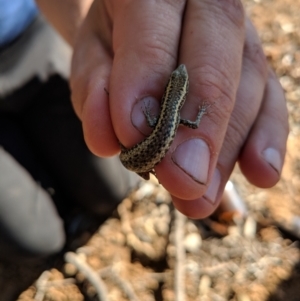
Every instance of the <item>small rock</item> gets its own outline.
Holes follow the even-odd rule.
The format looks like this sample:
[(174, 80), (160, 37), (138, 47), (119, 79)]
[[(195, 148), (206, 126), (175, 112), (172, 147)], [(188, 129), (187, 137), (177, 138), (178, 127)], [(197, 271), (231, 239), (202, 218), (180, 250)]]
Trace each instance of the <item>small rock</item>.
[(165, 189), (161, 188), (160, 188), (157, 193), (156, 196), (156, 203), (159, 204), (169, 204), (171, 201), (171, 199), (170, 195)]
[(191, 253), (197, 253), (201, 247), (202, 243), (202, 241), (201, 236), (197, 233), (194, 232), (187, 235), (184, 240), (184, 244), (186, 251), (190, 252)]
[(70, 263), (66, 263), (64, 266), (64, 271), (67, 276), (74, 276), (77, 272), (77, 268), (75, 267), (76, 266)]
[(143, 185), (135, 192), (133, 197), (134, 197), (135, 200), (141, 200), (147, 196), (152, 195), (155, 188), (154, 184), (150, 182), (145, 182), (147, 183), (143, 183)]
[(169, 215), (170, 211), (169, 206), (167, 204), (163, 204), (159, 206), (160, 215)]
[(293, 33), (295, 31), (295, 27), (293, 23), (283, 23), (285, 24), (281, 24), (281, 27), (284, 32), (288, 34), (291, 33)]
[(203, 275), (200, 280), (199, 287), (199, 295), (203, 295), (207, 294), (211, 286), (212, 281), (210, 277), (207, 275)]
[(167, 252), (166, 250), (168, 256), (171, 257), (175, 257), (176, 255), (176, 249), (174, 245), (168, 245), (167, 250)]
[(281, 77), (279, 78), (281, 79), (279, 79), (282, 86), (285, 91), (291, 91), (294, 87), (294, 82), (292, 78), (290, 76), (286, 75)]
[(255, 238), (257, 226), (257, 224), (255, 220), (252, 216), (248, 216), (246, 219), (244, 226), (244, 237), (251, 239)]
[(157, 220), (159, 221), (154, 224), (155, 228), (156, 231), (158, 235), (165, 236), (169, 233), (169, 223), (167, 222)]
[(188, 233), (191, 233), (198, 232), (198, 228), (197, 227), (192, 221), (188, 221), (186, 224), (186, 229)]

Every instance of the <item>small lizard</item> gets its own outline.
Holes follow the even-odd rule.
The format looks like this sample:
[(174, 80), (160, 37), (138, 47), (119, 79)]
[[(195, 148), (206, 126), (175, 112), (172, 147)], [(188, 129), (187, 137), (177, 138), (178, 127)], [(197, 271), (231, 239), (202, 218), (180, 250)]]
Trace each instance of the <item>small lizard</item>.
[(154, 129), (151, 134), (139, 143), (128, 149), (121, 145), (120, 159), (122, 163), (127, 169), (137, 173), (139, 175), (146, 180), (149, 180), (149, 173), (155, 174), (154, 167), (164, 158), (172, 143), (175, 137), (179, 124), (195, 129), (198, 128), (200, 122), (203, 115), (207, 113), (207, 109), (208, 105), (204, 104), (199, 107), (199, 111), (195, 121), (186, 120), (180, 118), (180, 111), (186, 99), (188, 91), (189, 83), (188, 74), (185, 65), (181, 64), (176, 70), (172, 72), (161, 101), (161, 110), (158, 117), (153, 117), (148, 106), (146, 104), (144, 112), (148, 125)]

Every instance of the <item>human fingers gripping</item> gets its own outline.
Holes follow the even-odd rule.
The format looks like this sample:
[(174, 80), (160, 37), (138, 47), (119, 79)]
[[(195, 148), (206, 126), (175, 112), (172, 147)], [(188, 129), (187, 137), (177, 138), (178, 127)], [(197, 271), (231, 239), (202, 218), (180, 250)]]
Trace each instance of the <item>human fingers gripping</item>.
[(76, 113), (82, 122), (85, 140), (91, 151), (100, 156), (111, 156), (119, 151), (119, 145), (112, 126), (110, 115), (108, 100), (108, 89), (112, 60), (111, 35), (111, 20), (103, 1), (94, 1), (94, 2), (77, 36), (72, 62), (71, 78), (70, 79), (72, 94), (72, 102)]
[(255, 29), (249, 19), (246, 20), (246, 35), (245, 44), (243, 50), (243, 60), (241, 77), (237, 93), (235, 105), (230, 118), (226, 134), (218, 160), (216, 172), (221, 174), (223, 185), (220, 187), (210, 187), (210, 190), (215, 191), (215, 194), (222, 194), (223, 189), (242, 150), (243, 145), (248, 138), (249, 133), (255, 121), (260, 113), (260, 109), (264, 100), (264, 93), (267, 81), (268, 67), (267, 63), (259, 38)]
[(240, 157), (240, 166), (243, 173), (250, 182), (258, 187), (267, 188), (271, 187), (276, 184), (280, 177), (286, 151), (286, 143), (289, 131), (288, 118), (288, 114), (284, 94), (281, 86), (273, 71), (270, 70), (264, 97), (264, 102), (261, 108), (260, 113), (253, 127)]
[[(244, 13), (240, 1), (203, 1), (189, 0), (187, 4), (184, 17), (180, 48), (179, 61), (185, 63), (189, 72), (190, 82), (189, 94), (181, 113), (182, 118), (193, 120), (197, 113), (199, 106), (204, 103), (210, 106), (206, 115), (202, 118), (199, 128), (195, 130), (179, 128), (175, 141), (165, 159), (156, 169), (157, 175), (165, 187), (175, 198), (183, 200), (191, 200), (201, 197), (204, 193), (213, 177), (213, 173), (224, 138), (234, 104), (240, 76), (244, 41)], [(168, 159), (173, 165), (168, 170), (167, 165)], [(209, 208), (213, 208), (217, 205), (211, 204)]]
[(146, 102), (150, 102), (159, 106), (158, 100), (162, 97), (164, 87), (172, 70), (176, 68), (178, 47), (181, 30), (181, 22), (185, 4), (185, 1), (117, 1), (118, 5), (114, 5), (114, 15), (115, 19), (114, 26), (113, 43), (114, 59), (110, 84), (110, 106), (113, 125), (117, 136), (122, 144), (127, 147), (130, 147), (143, 139), (148, 132), (139, 122), (141, 116), (145, 123), (142, 108)]
[(288, 123), (287, 110), (283, 92), (279, 82), (273, 72), (269, 70), (258, 36), (251, 22), (247, 20), (247, 35), (244, 49), (243, 66), (243, 70), (240, 85), (238, 91), (236, 104), (231, 118), (225, 140), (218, 161), (218, 165), (217, 169), (221, 172), (224, 179), (224, 184), (220, 189), (219, 195), (221, 194), (224, 186), (238, 158), (243, 173), (252, 184), (264, 188), (273, 186), (279, 179), (284, 158), (285, 153), (286, 141), (288, 133)]
[(267, 78), (261, 106), (256, 119), (246, 140), (239, 158), (240, 168), (250, 183), (262, 188), (269, 188), (276, 184), (280, 177), (286, 151), (286, 143), (289, 131), (288, 118), (288, 113), (285, 98), (281, 84), (272, 70), (268, 68)]
[(256, 32), (252, 25), (248, 19), (246, 29), (246, 39), (243, 57), (243, 68), (236, 101), (229, 123), (222, 149), (219, 156), (217, 165), (210, 185), (203, 198), (185, 202), (177, 198), (173, 198), (175, 204), (178, 209), (187, 215), (193, 218), (202, 218), (210, 214), (213, 206), (207, 205), (211, 203), (218, 204), (226, 183), (239, 156), (241, 153), (240, 164), (243, 172), (250, 181), (258, 186), (263, 186), (267, 182), (269, 186), (274, 185), (278, 179), (281, 167), (285, 151), (286, 140), (288, 131), (287, 120), (287, 112), (281, 87), (277, 79), (270, 72), (268, 77), (268, 67)]
[[(132, 126), (131, 119), (132, 104), (139, 98), (150, 95), (159, 99), (162, 93), (161, 89), (170, 72), (176, 65), (178, 44), (181, 28), (181, 20), (185, 1), (122, 1), (118, 0), (112, 1), (105, 1), (95, 0), (80, 34), (74, 55), (72, 72), (73, 102), (76, 111), (83, 123), (85, 138), (91, 150), (98, 155), (102, 156), (111, 155), (119, 150), (118, 139), (125, 145), (135, 144), (142, 135)], [(109, 93), (110, 106), (108, 106), (108, 95), (104, 93), (105, 88)]]
[[(237, 161), (252, 128), (257, 119), (260, 114), (260, 110), (264, 101), (264, 93), (267, 81), (268, 67), (267, 63), (259, 38), (255, 29), (248, 18), (246, 21), (246, 35), (245, 44), (243, 50), (243, 60), (241, 77), (237, 93), (235, 105), (230, 118), (225, 138), (218, 159), (217, 164), (212, 181), (203, 199), (205, 199), (218, 204), (223, 193), (224, 188)], [(253, 164), (252, 157), (248, 158), (250, 164)], [(214, 180), (219, 178), (219, 181)]]
[[(142, 2), (128, 1), (125, 6), (112, 6), (112, 11), (113, 45), (112, 52), (114, 56), (114, 61), (109, 88), (110, 104), (110, 112), (112, 117), (114, 131), (117, 133), (118, 138), (126, 147), (136, 143), (138, 138), (142, 136), (134, 127), (134, 122), (132, 128), (128, 127), (131, 121), (134, 121), (134, 116), (131, 113), (132, 104), (143, 97), (149, 95), (160, 98), (162, 91), (162, 79), (166, 79), (176, 64), (178, 48), (181, 30), (181, 23), (184, 10), (184, 1), (179, 1), (175, 2), (170, 1), (160, 2), (162, 9), (157, 10), (157, 5), (153, 11), (153, 1)], [(220, 38), (215, 34), (210, 37), (211, 30), (208, 30), (209, 34), (199, 42), (205, 42), (197, 44), (212, 46), (205, 48), (209, 51), (214, 49), (213, 43), (215, 38)], [(142, 12), (150, 12), (151, 23), (148, 18), (142, 18), (143, 13), (133, 12), (137, 8)], [(170, 171), (170, 167), (176, 160), (166, 160), (166, 172)], [(192, 183), (192, 193), (201, 194), (201, 190)], [(178, 178), (181, 182), (188, 173), (183, 172)], [(208, 93), (216, 99), (218, 98), (218, 88), (214, 96), (212, 92)], [(96, 122), (89, 129), (97, 130)], [(118, 21), (114, 22), (114, 16), (119, 15)], [(228, 19), (228, 24), (232, 23), (232, 15)], [(83, 101), (82, 109), (88, 107)], [(192, 33), (197, 27), (190, 27)], [(208, 160), (210, 166), (213, 166), (212, 160)], [(126, 10), (126, 14), (121, 14), (122, 9)], [(99, 153), (99, 149), (95, 148), (95, 153)], [(87, 95), (94, 95), (88, 90)], [(210, 14), (214, 18), (218, 14)], [(186, 61), (188, 65), (189, 58), (187, 57)], [(182, 191), (190, 185), (183, 187)], [(234, 34), (241, 31), (235, 30)], [(89, 69), (89, 74), (94, 74)], [(136, 28), (138, 28), (138, 34), (136, 34)], [(238, 34), (238, 40), (242, 36)], [(240, 47), (232, 47), (236, 50)], [(190, 195), (185, 198), (192, 198)], [(147, 10), (143, 8), (147, 5)], [(226, 11), (230, 11), (227, 6)], [(229, 72), (225, 74), (233, 75)], [(206, 88), (206, 93), (210, 90)], [(230, 110), (230, 104), (227, 108)], [(89, 110), (93, 113), (95, 110)], [(206, 21), (210, 20), (209, 16)], [(116, 1), (112, 3), (120, 3)], [(211, 86), (209, 82), (207, 86)], [(226, 53), (227, 49), (222, 54)], [(196, 1), (189, 1), (192, 3)]]
[(82, 25), (78, 31), (75, 41), (71, 70), (71, 87), (74, 91), (72, 97), (73, 105), (77, 114), (81, 119), (81, 114), (86, 95), (88, 94), (89, 89), (93, 87), (92, 81), (94, 80), (93, 72), (98, 65), (102, 65), (107, 60), (111, 66), (112, 55), (111, 36), (112, 36), (111, 17), (108, 12), (103, 1), (101, 0), (96, 0), (92, 4), (86, 17)]

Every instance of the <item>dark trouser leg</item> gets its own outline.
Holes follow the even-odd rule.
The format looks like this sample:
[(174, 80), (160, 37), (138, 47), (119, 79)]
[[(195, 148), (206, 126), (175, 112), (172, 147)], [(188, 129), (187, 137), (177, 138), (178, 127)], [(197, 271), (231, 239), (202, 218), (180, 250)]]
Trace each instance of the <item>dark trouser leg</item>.
[(23, 168), (2, 148), (0, 148), (0, 256), (9, 259), (14, 259), (19, 257), (44, 256), (60, 251), (64, 244), (64, 236), (63, 224), (57, 213), (52, 200), (48, 194), (34, 181), (27, 171)]
[[(30, 93), (31, 101), (26, 103), (25, 107), (20, 104), (18, 97), (26, 97), (26, 87), (9, 97), (13, 106), (2, 110), (0, 118), (4, 124), (5, 119), (12, 121), (13, 125), (2, 125), (2, 140), (0, 134), (0, 142), (32, 176), (43, 187), (47, 189), (51, 187), (55, 193), (51, 196), (63, 217), (70, 208), (66, 203), (77, 203), (100, 215), (108, 215), (125, 196), (128, 191), (137, 184), (139, 178), (125, 169), (120, 163), (118, 158), (102, 159), (95, 156), (88, 150), (84, 142), (80, 123), (75, 114), (71, 105), (68, 84), (58, 76), (54, 76), (46, 83), (37, 85), (36, 93)], [(23, 202), (36, 202), (37, 210), (40, 204), (32, 196), (30, 201)], [(12, 140), (12, 133), (17, 133), (19, 128), (20, 133)], [(38, 216), (32, 218), (33, 223), (37, 225)], [(46, 213), (46, 220), (51, 220), (52, 216)], [(36, 186), (31, 179), (27, 185)], [(10, 215), (13, 220), (14, 209)], [(26, 238), (26, 227), (23, 234)], [(0, 182), (6, 183), (0, 177)], [(50, 197), (46, 194), (48, 202)], [(14, 173), (17, 174), (17, 166)], [(5, 185), (0, 183), (0, 187)], [(43, 215), (42, 211), (38, 213)], [(10, 223), (7, 227), (11, 227)]]

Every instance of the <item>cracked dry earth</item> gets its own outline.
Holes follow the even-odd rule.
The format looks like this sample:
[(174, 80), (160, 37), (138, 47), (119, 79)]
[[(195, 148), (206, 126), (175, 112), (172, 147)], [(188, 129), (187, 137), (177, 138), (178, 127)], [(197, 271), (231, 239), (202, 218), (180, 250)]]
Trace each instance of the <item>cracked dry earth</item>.
[[(21, 267), (0, 265), (0, 300), (9, 300), (18, 291), (17, 301), (60, 301), (105, 300), (114, 301), (141, 300), (145, 301), (160, 300), (166, 301), (177, 300), (181, 301), (202, 300), (267, 301), (300, 300), (300, 263), (299, 259), (300, 219), (300, 51), (300, 2), (295, 0), (244, 0), (245, 6), (259, 32), (267, 58), (279, 77), (286, 94), (291, 130), (288, 142), (288, 149), (282, 179), (274, 188), (267, 190), (258, 189), (248, 184), (237, 168), (231, 179), (237, 191), (248, 207), (248, 215), (244, 218), (238, 215), (221, 221), (215, 216), (202, 221), (191, 221), (174, 210), (169, 196), (165, 190), (154, 182), (146, 182), (121, 203), (114, 214), (103, 223), (86, 243), (70, 252), (65, 253), (63, 258), (39, 265), (39, 269), (25, 265)], [(19, 296), (20, 282), (23, 291)]]

